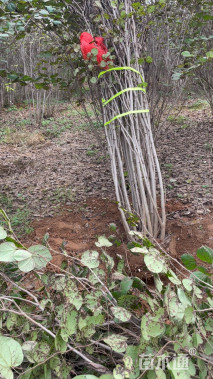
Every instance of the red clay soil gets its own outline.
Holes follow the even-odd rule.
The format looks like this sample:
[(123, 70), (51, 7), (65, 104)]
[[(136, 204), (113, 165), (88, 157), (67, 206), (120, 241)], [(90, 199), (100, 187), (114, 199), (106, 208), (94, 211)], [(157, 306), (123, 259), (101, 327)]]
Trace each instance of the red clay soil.
[[(72, 207), (67, 207), (62, 210), (61, 215), (54, 217), (46, 217), (33, 223), (34, 232), (31, 236), (31, 240), (26, 243), (39, 243), (47, 232), (49, 236), (48, 242), (52, 250), (53, 256), (52, 263), (59, 267), (64, 259), (64, 257), (61, 253), (61, 246), (65, 243), (65, 249), (68, 255), (79, 258), (84, 251), (90, 249), (94, 249), (97, 236), (104, 235), (108, 237), (113, 234), (116, 234), (117, 238), (121, 243), (119, 247), (114, 245), (108, 249), (109, 254), (117, 261), (117, 254), (122, 255), (126, 262), (126, 266), (130, 275), (136, 275), (146, 280), (146, 271), (144, 266), (142, 257), (132, 255), (126, 246), (127, 240), (121, 221), (119, 212), (116, 203), (108, 199), (88, 198), (87, 201), (80, 204), (73, 203)], [(207, 209), (203, 209), (202, 214), (196, 213), (191, 209), (190, 204), (184, 204), (180, 201), (174, 200), (170, 200), (167, 204), (167, 232), (166, 241), (163, 246), (170, 252), (172, 256), (179, 259), (182, 254), (187, 253), (195, 255), (197, 249), (203, 245), (213, 248), (213, 208)], [(114, 222), (117, 226), (117, 233), (110, 231), (109, 224)]]

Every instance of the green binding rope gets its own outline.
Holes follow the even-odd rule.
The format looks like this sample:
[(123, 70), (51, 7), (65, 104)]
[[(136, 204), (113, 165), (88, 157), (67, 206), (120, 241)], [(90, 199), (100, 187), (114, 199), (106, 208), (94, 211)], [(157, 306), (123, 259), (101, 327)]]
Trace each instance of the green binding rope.
[[(107, 100), (102, 99), (103, 106), (105, 106), (117, 97), (128, 91), (143, 91), (145, 94), (145, 89), (138, 87), (135, 87), (131, 88), (127, 88), (117, 93), (109, 99)], [(142, 76), (139, 71), (138, 71), (133, 68), (126, 66), (128, 67), (119, 67), (113, 68), (103, 71), (100, 73), (99, 73), (98, 77), (99, 79), (102, 75), (111, 71), (112, 71), (130, 70), (140, 75), (139, 76), (144, 84), (144, 80)], [(149, 109), (144, 109), (142, 110), (134, 110), (123, 113), (116, 116), (112, 119), (104, 123), (104, 126), (106, 126), (115, 120), (121, 117), (126, 116), (131, 114), (144, 113), (149, 112)]]

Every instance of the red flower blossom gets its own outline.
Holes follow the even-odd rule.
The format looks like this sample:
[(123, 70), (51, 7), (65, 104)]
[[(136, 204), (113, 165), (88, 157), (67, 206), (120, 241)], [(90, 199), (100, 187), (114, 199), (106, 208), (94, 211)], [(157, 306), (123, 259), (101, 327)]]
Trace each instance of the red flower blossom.
[[(80, 37), (80, 45), (84, 61), (85, 60), (89, 60), (88, 53), (90, 53), (93, 48), (95, 48), (99, 51), (96, 57), (98, 65), (100, 66), (100, 64), (102, 61), (106, 62), (110, 60), (107, 56), (107, 58), (103, 58), (103, 55), (107, 53), (108, 52), (107, 48), (104, 43), (104, 39), (101, 37), (97, 37), (93, 38), (91, 34), (87, 32), (83, 32)], [(108, 69), (108, 66), (105, 66), (103, 69)]]

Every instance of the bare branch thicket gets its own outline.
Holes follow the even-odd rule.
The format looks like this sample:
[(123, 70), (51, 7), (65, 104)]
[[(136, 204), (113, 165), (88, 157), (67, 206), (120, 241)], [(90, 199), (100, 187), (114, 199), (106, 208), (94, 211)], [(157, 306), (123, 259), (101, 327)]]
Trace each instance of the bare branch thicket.
[[(62, 78), (64, 77), (69, 78), (70, 74), (67, 68), (60, 69), (54, 64), (58, 56), (45, 56), (42, 58), (43, 51), (53, 48), (52, 37), (48, 32), (45, 36), (38, 28), (34, 32), (26, 35), (22, 40), (14, 42), (10, 39), (4, 42), (4, 46), (1, 46), (0, 50), (2, 57), (0, 64), (0, 68), (8, 70), (10, 72), (19, 72), (34, 79), (39, 75), (44, 73), (50, 75), (59, 74)], [(41, 123), (42, 117), (50, 117), (54, 114), (56, 103), (65, 97), (65, 92), (61, 91), (58, 86), (49, 86), (49, 89), (36, 89), (34, 83), (29, 80), (28, 85), (22, 86), (18, 83), (14, 83), (12, 78), (11, 80), (6, 77), (1, 79), (0, 80), (0, 98), (1, 108), (13, 105), (23, 104), (24, 102), (30, 105), (29, 112), (29, 116), (34, 123), (37, 124)]]
[[(160, 168), (155, 148), (151, 126), (150, 113), (139, 113), (121, 118), (105, 127), (105, 131), (111, 163), (111, 169), (114, 182), (116, 196), (124, 226), (127, 233), (136, 227), (131, 221), (131, 217), (134, 215), (138, 217), (139, 221), (137, 228), (145, 234), (148, 233), (155, 237), (159, 236), (164, 240), (166, 219), (165, 212), (165, 197), (164, 190)], [(144, 47), (144, 44), (138, 41), (137, 35), (142, 26), (137, 24), (134, 17), (126, 17), (121, 26), (117, 26), (115, 21), (119, 19), (120, 13), (119, 7), (113, 7), (110, 1), (104, 1), (98, 11), (101, 16), (101, 21), (99, 25), (99, 34), (106, 33), (114, 50), (115, 60), (115, 65), (121, 67), (130, 66), (141, 72), (143, 76), (143, 71), (137, 62), (142, 55)], [(109, 106), (105, 107), (103, 112), (104, 122), (109, 121), (117, 115), (121, 113), (148, 108), (147, 95), (141, 91), (127, 91), (118, 98), (112, 101)], [(126, 88), (136, 87), (141, 80), (130, 71), (127, 70), (105, 75), (104, 83), (100, 85), (103, 99), (108, 99), (116, 93)], [(88, 21), (92, 10), (90, 7), (89, 13), (78, 5), (79, 15)], [(124, 4), (124, 10), (128, 14), (132, 11), (131, 0), (126, 0)], [(98, 30), (94, 28), (93, 36), (98, 32)], [(109, 17), (103, 17), (106, 11)], [(135, 63), (131, 63), (133, 58)]]
[(189, 26), (190, 16), (187, 10), (176, 6), (176, 18), (180, 18), (182, 22), (180, 23), (172, 23), (174, 9), (172, 7), (172, 12), (169, 4), (159, 12), (156, 16), (152, 25), (149, 29), (147, 40), (145, 46), (144, 56), (150, 56), (152, 59), (152, 63), (145, 63), (144, 66), (145, 77), (148, 84), (147, 91), (148, 101), (150, 108), (152, 127), (155, 139), (157, 142), (164, 124), (162, 121), (164, 117), (168, 116), (172, 108), (177, 104), (179, 100), (183, 98), (182, 96), (187, 84), (187, 79), (186, 77), (178, 82), (172, 80), (172, 76), (175, 68), (181, 63), (181, 54), (183, 47), (184, 39)]

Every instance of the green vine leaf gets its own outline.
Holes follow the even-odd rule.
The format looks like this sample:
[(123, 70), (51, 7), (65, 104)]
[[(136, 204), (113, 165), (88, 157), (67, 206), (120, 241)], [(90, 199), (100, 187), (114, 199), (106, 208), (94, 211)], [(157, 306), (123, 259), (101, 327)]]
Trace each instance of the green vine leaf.
[(19, 249), (15, 251), (14, 254), (14, 260), (19, 262), (32, 257), (32, 254), (26, 250), (20, 249)]
[(155, 369), (156, 379), (166, 379), (166, 375), (164, 371), (159, 367)]
[(158, 274), (157, 274), (155, 275), (154, 276), (154, 280), (156, 288), (159, 293), (161, 293), (161, 292), (163, 288), (163, 283), (160, 278)]
[(173, 379), (190, 379), (190, 377), (191, 377), (189, 372), (188, 369), (185, 370), (178, 366), (179, 362), (178, 361), (178, 355), (177, 357), (172, 360), (172, 361), (168, 363), (167, 367), (172, 376)]
[(180, 285), (181, 283), (181, 282), (178, 278), (176, 274), (170, 269), (168, 274), (168, 278), (173, 284)]
[(203, 343), (203, 340), (199, 333), (196, 332), (192, 334), (192, 342), (194, 347), (196, 348), (201, 344)]
[(32, 257), (31, 255), (31, 257), (23, 260), (19, 262), (18, 263), (18, 267), (21, 271), (26, 273), (32, 271), (35, 267), (35, 263)]
[(6, 238), (7, 237), (7, 233), (1, 225), (0, 228), (0, 240), (2, 240)]
[(164, 310), (163, 308), (159, 308), (155, 316), (153, 316), (149, 313), (148, 313), (142, 317), (141, 326), (141, 330), (143, 338), (148, 341), (149, 340), (153, 337), (157, 337), (163, 334), (165, 330), (165, 324), (163, 319), (164, 315)]
[(83, 303), (83, 301), (82, 297), (78, 291), (78, 289), (74, 282), (70, 280), (68, 280), (66, 284), (66, 286), (64, 290), (64, 293), (70, 305), (75, 305), (73, 306), (77, 309), (75, 310), (80, 310), (81, 307)]
[(156, 255), (155, 255), (149, 254), (151, 255), (145, 255), (144, 260), (144, 261), (149, 271), (155, 273), (160, 273), (164, 271), (164, 264), (160, 258)]
[(99, 266), (99, 253), (96, 251), (92, 251), (86, 250), (82, 255), (81, 259), (81, 263), (91, 269), (96, 268)]
[(0, 355), (0, 375), (5, 378), (8, 379), (13, 379), (13, 373), (11, 369), (18, 366), (22, 364), (23, 358), (23, 354), (22, 349), (20, 344), (12, 338), (1, 336), (0, 337), (0, 344), (1, 348)]
[(197, 265), (195, 260), (193, 256), (189, 254), (184, 254), (181, 256), (181, 260), (184, 266), (189, 270), (193, 270), (195, 269)]
[(51, 261), (52, 257), (49, 251), (49, 249), (42, 245), (36, 245), (32, 246), (27, 250), (33, 253), (33, 259), (35, 264), (35, 268), (37, 269), (41, 269), (45, 267)]
[(178, 296), (178, 297), (181, 303), (185, 306), (190, 306), (192, 305), (191, 302), (184, 292), (181, 288), (178, 288), (177, 292)]
[(99, 236), (98, 238), (98, 242), (95, 242), (95, 245), (98, 247), (111, 247), (112, 245), (112, 243), (104, 236)]
[(0, 261), (3, 262), (13, 262), (14, 260), (14, 252), (16, 251), (16, 247), (14, 243), (10, 242), (5, 242), (0, 245)]
[(127, 347), (127, 337), (119, 335), (120, 334), (113, 334), (103, 339), (105, 343), (109, 345), (112, 349), (113, 350), (117, 352), (125, 352), (125, 351)]
[(60, 334), (60, 331), (58, 331), (56, 335), (55, 342), (55, 346), (56, 350), (62, 352), (60, 353), (64, 353), (67, 349), (67, 344), (62, 338)]
[(189, 279), (183, 279), (182, 281), (183, 285), (187, 291), (190, 291), (188, 292), (192, 291), (193, 281)]
[(124, 308), (120, 307), (111, 307), (111, 310), (114, 316), (115, 317), (119, 320), (123, 322), (126, 322), (130, 320), (132, 315), (131, 313)]
[(72, 310), (72, 311), (65, 314), (65, 318), (61, 323), (61, 336), (64, 341), (67, 342), (69, 337), (77, 332), (77, 322), (78, 312), (74, 310)]
[(197, 250), (197, 257), (202, 261), (207, 263), (212, 264), (213, 260), (213, 250), (205, 246), (203, 246)]
[(28, 350), (27, 352), (25, 349), (25, 355), (29, 362), (34, 363), (40, 363), (44, 361), (49, 355), (50, 351), (50, 347), (48, 343), (44, 341), (37, 343), (33, 348)]
[(195, 318), (193, 312), (193, 308), (194, 307), (190, 306), (186, 308), (184, 313), (185, 317), (186, 324), (189, 324), (193, 322), (193, 323), (195, 322)]

